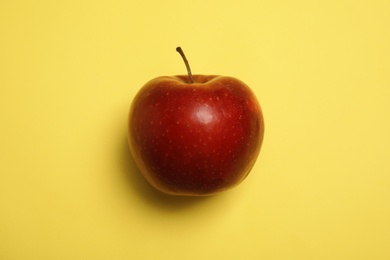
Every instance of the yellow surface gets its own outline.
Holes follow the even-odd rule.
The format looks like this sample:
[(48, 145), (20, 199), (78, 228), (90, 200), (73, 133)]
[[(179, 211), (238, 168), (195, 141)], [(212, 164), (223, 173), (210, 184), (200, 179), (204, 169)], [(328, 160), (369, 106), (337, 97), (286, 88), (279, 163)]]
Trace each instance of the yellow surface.
[[(0, 5), (0, 259), (222, 259), (390, 259), (390, 0), (331, 1), (176, 1), (37, 1), (1, 0)], [(207, 199), (193, 199), (164, 196), (154, 191), (141, 177), (130, 156), (126, 141), (127, 115), (131, 100), (142, 85), (155, 76), (187, 73), (175, 46), (182, 46), (195, 73), (229, 75), (241, 79), (254, 89), (263, 108), (266, 125), (265, 139), (260, 158), (248, 178), (238, 188)]]

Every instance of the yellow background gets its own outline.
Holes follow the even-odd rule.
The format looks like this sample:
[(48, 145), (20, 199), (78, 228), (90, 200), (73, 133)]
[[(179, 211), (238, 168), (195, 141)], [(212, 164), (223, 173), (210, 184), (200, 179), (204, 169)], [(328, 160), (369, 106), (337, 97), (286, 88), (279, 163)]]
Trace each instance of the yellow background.
[[(390, 1), (369, 0), (295, 1), (208, 1), (202, 0), (128, 1), (124, 0), (96, 1), (35, 1), (1, 0), (0, 9), (0, 259), (294, 259), (390, 259)], [(248, 178), (237, 188), (206, 199), (172, 197), (159, 194), (144, 181), (130, 156), (126, 141), (127, 115), (131, 101), (139, 88), (150, 79), (162, 75), (186, 74), (184, 64), (175, 49), (179, 44), (183, 47), (194, 73), (230, 75), (243, 80), (256, 92), (264, 112), (266, 127), (265, 139), (260, 157)]]

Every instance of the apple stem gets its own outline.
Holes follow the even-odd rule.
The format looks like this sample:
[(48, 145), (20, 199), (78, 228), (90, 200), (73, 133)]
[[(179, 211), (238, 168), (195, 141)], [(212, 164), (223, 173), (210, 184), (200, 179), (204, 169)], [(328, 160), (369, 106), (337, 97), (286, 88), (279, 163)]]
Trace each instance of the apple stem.
[(188, 74), (190, 81), (191, 84), (194, 83), (194, 82), (191, 71), (188, 61), (186, 58), (186, 57), (182, 49), (180, 48), (182, 47), (178, 47), (177, 46), (176, 51), (179, 52), (186, 66)]

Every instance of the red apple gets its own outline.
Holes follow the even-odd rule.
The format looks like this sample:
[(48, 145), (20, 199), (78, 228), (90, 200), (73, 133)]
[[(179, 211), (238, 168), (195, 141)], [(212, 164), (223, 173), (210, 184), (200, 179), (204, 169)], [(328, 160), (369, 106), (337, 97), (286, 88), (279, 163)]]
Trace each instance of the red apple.
[(211, 195), (226, 190), (235, 186), (245, 179), (256, 161), (262, 144), (264, 132), (264, 121), (260, 106), (254, 94), (246, 84), (236, 78), (211, 75), (192, 75), (187, 61), (179, 46), (178, 49), (187, 65), (188, 75), (158, 77), (145, 84), (134, 98), (129, 112), (128, 139), (131, 153), (140, 171), (149, 183), (157, 189), (168, 194), (194, 196)]

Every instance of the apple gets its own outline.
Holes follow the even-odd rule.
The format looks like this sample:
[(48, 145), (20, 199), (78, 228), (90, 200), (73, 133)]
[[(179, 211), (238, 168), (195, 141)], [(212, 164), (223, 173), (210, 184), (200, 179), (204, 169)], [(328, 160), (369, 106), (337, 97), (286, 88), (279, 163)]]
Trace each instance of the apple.
[(211, 195), (232, 188), (244, 180), (257, 160), (263, 140), (264, 130), (264, 121), (261, 108), (254, 94), (246, 84), (236, 78), (212, 75), (192, 75), (188, 62), (181, 48), (175, 49), (180, 53), (186, 65), (188, 75), (170, 76), (162, 76), (151, 80), (144, 85), (133, 99), (129, 113), (128, 128), (128, 141), (131, 153), (138, 168), (147, 181), (154, 187), (164, 193), (175, 195), (192, 196), (202, 196)]

